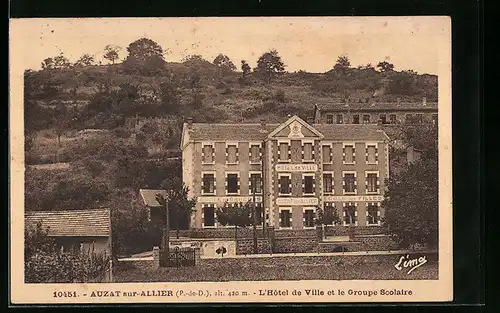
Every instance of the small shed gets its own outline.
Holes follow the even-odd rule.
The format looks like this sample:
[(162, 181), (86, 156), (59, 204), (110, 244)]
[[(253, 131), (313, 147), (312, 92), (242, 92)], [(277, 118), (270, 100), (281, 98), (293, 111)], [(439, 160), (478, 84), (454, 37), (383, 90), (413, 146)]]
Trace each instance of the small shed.
[(54, 211), (29, 211), (25, 212), (25, 227), (35, 227), (40, 221), (43, 228), (48, 228), (48, 236), (55, 238), (56, 243), (60, 246), (61, 252), (93, 251), (96, 253), (104, 253), (109, 256), (112, 255), (112, 244), (111, 213), (109, 208), (103, 209), (74, 210)]
[(160, 194), (166, 197), (168, 191), (159, 189), (140, 189), (139, 191), (144, 204), (148, 211), (148, 220), (163, 220), (165, 214), (164, 210), (161, 205), (156, 199), (156, 194)]

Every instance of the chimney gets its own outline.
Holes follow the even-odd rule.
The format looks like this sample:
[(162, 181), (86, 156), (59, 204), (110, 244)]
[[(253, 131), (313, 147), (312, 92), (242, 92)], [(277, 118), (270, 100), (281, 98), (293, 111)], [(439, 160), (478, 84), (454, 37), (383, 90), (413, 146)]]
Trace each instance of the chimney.
[(187, 120), (187, 125), (189, 129), (192, 127), (193, 118), (192, 117), (188, 117)]
[(422, 105), (425, 106), (427, 105), (426, 97), (423, 97), (422, 100)]
[(266, 123), (264, 119), (261, 119), (260, 122), (261, 127), (265, 127), (266, 125)]
[(262, 133), (266, 133), (268, 132), (266, 128), (266, 121), (263, 119), (261, 119), (260, 122), (260, 127), (259, 132)]
[(345, 107), (348, 107), (349, 105), (349, 99), (347, 96), (344, 100), (345, 103)]
[(395, 100), (397, 101), (397, 106), (399, 107), (401, 104), (401, 100), (399, 97)]

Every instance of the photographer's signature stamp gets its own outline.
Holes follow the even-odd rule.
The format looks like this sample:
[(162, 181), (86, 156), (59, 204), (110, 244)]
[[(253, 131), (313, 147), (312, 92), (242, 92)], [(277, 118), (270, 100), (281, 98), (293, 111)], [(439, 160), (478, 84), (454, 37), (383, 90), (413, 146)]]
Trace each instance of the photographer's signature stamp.
[(407, 275), (408, 274), (409, 274), (413, 271), (428, 262), (427, 261), (426, 256), (422, 256), (417, 258), (411, 258), (409, 257), (411, 256), (407, 255), (406, 256), (402, 256), (400, 257), (398, 262), (395, 264), (395, 268), (399, 271), (403, 270), (404, 269), (408, 269)]

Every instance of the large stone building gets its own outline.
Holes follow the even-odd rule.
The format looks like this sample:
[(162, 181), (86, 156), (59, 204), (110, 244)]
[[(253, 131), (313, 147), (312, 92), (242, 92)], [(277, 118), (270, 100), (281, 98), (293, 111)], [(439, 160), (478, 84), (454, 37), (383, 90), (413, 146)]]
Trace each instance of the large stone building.
[(385, 185), (384, 179), (389, 177), (388, 137), (378, 125), (343, 125), (309, 124), (295, 115), (282, 124), (217, 124), (193, 123), (191, 119), (184, 124), (181, 143), (183, 174), (183, 180), (190, 190), (190, 196), (197, 198), (196, 211), (191, 220), (191, 228), (215, 228), (221, 226), (217, 224), (216, 207), (238, 205), (253, 199), (252, 182), (254, 182), (259, 222), (280, 229), (296, 229), (313, 228), (317, 207), (334, 206), (345, 225), (379, 226), (383, 210), (381, 206)]
[(438, 106), (437, 102), (428, 102), (424, 97), (421, 102), (407, 102), (398, 100), (395, 102), (376, 102), (372, 100), (364, 101), (338, 101), (333, 103), (315, 104), (314, 122), (320, 124), (375, 124), (380, 123), (385, 125), (407, 123), (413, 124), (424, 123), (432, 123), (437, 125), (438, 117)]

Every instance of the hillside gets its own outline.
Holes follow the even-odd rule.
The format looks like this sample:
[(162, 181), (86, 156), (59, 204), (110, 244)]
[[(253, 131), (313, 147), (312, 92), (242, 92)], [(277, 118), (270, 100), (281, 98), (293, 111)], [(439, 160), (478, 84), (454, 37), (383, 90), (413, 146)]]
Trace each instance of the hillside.
[[(119, 251), (133, 251), (136, 242), (139, 247), (148, 226), (137, 194), (139, 188), (179, 188), (181, 171), (179, 157), (179, 143), (183, 119), (189, 116), (196, 122), (256, 122), (262, 118), (270, 122), (282, 122), (290, 113), (306, 118), (312, 115), (314, 103), (327, 103), (347, 97), (352, 99), (373, 97), (382, 102), (393, 101), (398, 97), (407, 102), (419, 102), (424, 95), (430, 101), (437, 101), (437, 76), (395, 71), (378, 72), (373, 67), (349, 68), (321, 73), (294, 72), (280, 75), (267, 82), (254, 72), (245, 74), (223, 68), (201, 59), (193, 59), (182, 63), (135, 64), (128, 62), (112, 65), (95, 65), (27, 71), (25, 75), (26, 187), (26, 210), (80, 209), (107, 206), (115, 210), (113, 227), (127, 229), (115, 241)], [(126, 241), (127, 248), (121, 246)]]

